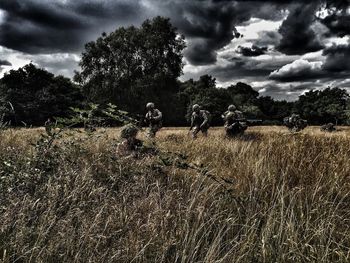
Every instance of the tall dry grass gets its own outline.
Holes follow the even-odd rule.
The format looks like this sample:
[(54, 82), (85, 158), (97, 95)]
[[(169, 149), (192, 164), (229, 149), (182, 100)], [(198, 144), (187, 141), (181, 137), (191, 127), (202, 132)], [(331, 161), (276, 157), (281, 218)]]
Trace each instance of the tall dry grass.
[(50, 149), (46, 149), (45, 142), (39, 141), (42, 130), (8, 130), (0, 134), (0, 262), (344, 262), (350, 262), (350, 130), (346, 129), (334, 134), (324, 134), (311, 127), (302, 133), (293, 135), (278, 127), (264, 127), (249, 130), (243, 138), (231, 140), (225, 139), (221, 130), (212, 130), (210, 136), (192, 141), (183, 129), (163, 129), (157, 140), (158, 154), (136, 159), (118, 159), (115, 154), (118, 133), (116, 129), (100, 130), (96, 135), (86, 135), (77, 131), (64, 135)]

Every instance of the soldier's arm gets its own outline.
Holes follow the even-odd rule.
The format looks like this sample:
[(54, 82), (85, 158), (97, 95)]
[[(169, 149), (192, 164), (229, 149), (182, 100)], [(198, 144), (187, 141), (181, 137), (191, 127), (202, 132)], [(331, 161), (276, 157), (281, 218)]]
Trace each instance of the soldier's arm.
[(204, 111), (203, 113), (203, 119), (204, 119), (201, 125), (201, 127), (202, 127), (208, 123), (208, 117), (206, 113)]
[(226, 120), (224, 119), (226, 119), (226, 115), (229, 113), (227, 111), (225, 112), (221, 115), (222, 119)]
[(149, 122), (149, 114), (148, 111), (143, 119), (143, 122), (146, 126)]
[(162, 113), (157, 109), (156, 111), (157, 115), (155, 118), (154, 116), (154, 120), (159, 121), (162, 119)]

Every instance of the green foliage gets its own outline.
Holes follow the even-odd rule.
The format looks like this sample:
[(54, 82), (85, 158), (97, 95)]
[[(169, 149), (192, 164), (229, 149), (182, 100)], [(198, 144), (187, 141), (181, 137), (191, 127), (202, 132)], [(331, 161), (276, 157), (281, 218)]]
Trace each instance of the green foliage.
[(258, 97), (256, 104), (259, 108), (263, 115), (263, 118), (269, 122), (267, 123), (276, 124), (280, 123), (283, 119), (284, 118), (291, 115), (294, 103), (293, 102), (281, 101), (277, 101), (272, 98), (269, 96), (261, 96), (263, 97)]
[(239, 105), (251, 105), (256, 103), (257, 98), (259, 95), (259, 93), (253, 89), (250, 85), (240, 82), (239, 81), (236, 85), (232, 85), (227, 88), (228, 93), (232, 100), (234, 104)]
[(12, 70), (4, 75), (0, 82), (0, 113), (5, 114), (6, 119), (11, 120), (11, 124), (18, 125), (22, 123), (27, 123), (33, 125), (43, 125), (46, 120), (55, 116), (66, 116), (69, 111), (69, 107), (80, 105), (82, 100), (80, 89), (67, 78), (60, 76), (55, 76), (44, 69), (40, 69), (31, 63), (17, 70)]
[(237, 83), (237, 85), (233, 85), (226, 89), (222, 88), (221, 89), (216, 87), (216, 79), (209, 75), (202, 75), (198, 81), (195, 81), (191, 79), (185, 82), (181, 86), (181, 95), (186, 104), (187, 111), (186, 116), (188, 122), (190, 119), (193, 104), (197, 104), (201, 105), (203, 109), (210, 111), (213, 117), (212, 120), (212, 125), (222, 125), (222, 121), (221, 114), (227, 110), (228, 105), (233, 104), (245, 113), (247, 113), (250, 117), (254, 118), (263, 116), (260, 110), (255, 104), (257, 100), (258, 94), (251, 86), (243, 83)]
[(82, 84), (85, 93), (89, 100), (102, 104), (111, 102), (132, 113), (139, 113), (143, 111), (145, 103), (151, 100), (165, 108), (169, 101), (169, 97), (175, 95), (177, 87), (177, 78), (182, 74), (182, 51), (185, 47), (185, 43), (183, 37), (178, 35), (175, 29), (167, 18), (157, 17), (151, 20), (146, 20), (139, 29), (133, 26), (126, 28), (122, 27), (109, 34), (104, 34), (95, 41), (86, 44), (80, 64), (82, 71), (76, 74), (75, 79)]
[(65, 127), (67, 128), (77, 126), (82, 126), (87, 131), (91, 132), (95, 131), (97, 127), (101, 126), (112, 125), (119, 125), (132, 123), (139, 126), (139, 121), (129, 116), (129, 113), (125, 111), (119, 110), (116, 105), (110, 103), (105, 106), (97, 105), (99, 104), (90, 103), (84, 108), (71, 108), (72, 113), (70, 117), (64, 118), (57, 118), (56, 120), (60, 127)]
[(345, 123), (346, 119), (346, 108), (350, 97), (346, 90), (338, 88), (327, 88), (324, 90), (317, 90), (308, 92), (298, 98), (300, 99), (295, 103), (295, 107), (298, 112), (311, 123), (315, 124), (320, 123), (335, 122), (333, 123), (338, 124)]

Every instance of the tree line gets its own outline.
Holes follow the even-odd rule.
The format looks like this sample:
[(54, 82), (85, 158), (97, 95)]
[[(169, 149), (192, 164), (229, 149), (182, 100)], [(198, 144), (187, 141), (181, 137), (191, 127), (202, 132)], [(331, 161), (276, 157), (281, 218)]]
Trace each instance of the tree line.
[(19, 69), (9, 71), (0, 80), (0, 116), (11, 122), (14, 126), (31, 125), (37, 126), (42, 125), (50, 118), (61, 117), (68, 117), (71, 113), (71, 107), (85, 108), (89, 103), (95, 103), (101, 105), (115, 104), (120, 109), (126, 111), (135, 116), (143, 115), (145, 111), (145, 104), (149, 101), (153, 101), (164, 114), (164, 125), (175, 126), (183, 126), (188, 124), (192, 104), (198, 103), (211, 113), (213, 125), (222, 125), (221, 115), (227, 108), (228, 104), (235, 104), (247, 117), (262, 119), (265, 124), (281, 124), (284, 117), (288, 116), (293, 112), (298, 113), (312, 124), (322, 124), (328, 122), (333, 122), (337, 124), (350, 124), (350, 97), (346, 90), (338, 88), (327, 88), (323, 90), (313, 90), (301, 95), (296, 102), (279, 101), (267, 96), (261, 96), (248, 84), (240, 82), (233, 84), (227, 88), (218, 88), (214, 77), (205, 74), (197, 80), (191, 79), (183, 82), (179, 80), (183, 67), (183, 51), (186, 46), (184, 37), (178, 34), (167, 18), (157, 17), (151, 20), (147, 20), (139, 27), (122, 27), (109, 34), (104, 33), (95, 41), (87, 43), (81, 57), (80, 66), (80, 71), (76, 72), (73, 80), (62, 76), (57, 76), (30, 63)]

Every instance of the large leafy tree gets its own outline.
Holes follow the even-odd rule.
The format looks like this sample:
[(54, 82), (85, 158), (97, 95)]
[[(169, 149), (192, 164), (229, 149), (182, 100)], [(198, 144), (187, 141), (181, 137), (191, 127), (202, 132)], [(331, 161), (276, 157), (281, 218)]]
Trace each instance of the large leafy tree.
[(37, 68), (34, 64), (29, 64), (17, 70), (12, 70), (4, 75), (0, 82), (0, 112), (6, 115), (6, 118), (11, 120), (12, 124), (17, 125), (24, 123), (32, 125), (42, 125), (49, 117), (62, 117), (68, 115), (70, 107), (77, 106), (81, 104), (83, 98), (79, 88), (69, 79), (62, 76), (55, 76), (51, 73), (43, 69)]
[(232, 100), (236, 105), (251, 105), (255, 104), (259, 95), (260, 94), (249, 85), (245, 83), (239, 82), (237, 84), (229, 86), (227, 89), (228, 93)]
[(139, 28), (132, 26), (126, 28), (122, 27), (109, 34), (104, 34), (95, 41), (86, 44), (80, 63), (81, 71), (76, 73), (75, 80), (82, 84), (85, 93), (89, 100), (99, 103), (111, 102), (117, 105), (123, 109), (135, 113), (141, 113), (144, 109), (144, 104), (148, 101), (154, 101), (166, 115), (171, 115), (171, 110), (168, 105), (175, 101), (178, 88), (177, 78), (181, 75), (183, 66), (182, 59), (182, 52), (185, 47), (184, 38), (176, 32), (176, 28), (171, 25), (169, 19), (161, 17), (157, 17), (151, 20), (146, 20)]
[(310, 91), (302, 95), (301, 95), (295, 105), (297, 110), (306, 118), (312, 123), (316, 124), (320, 124), (328, 122), (343, 123), (346, 119), (346, 107), (350, 97), (346, 90), (338, 88), (327, 88), (323, 90)]

